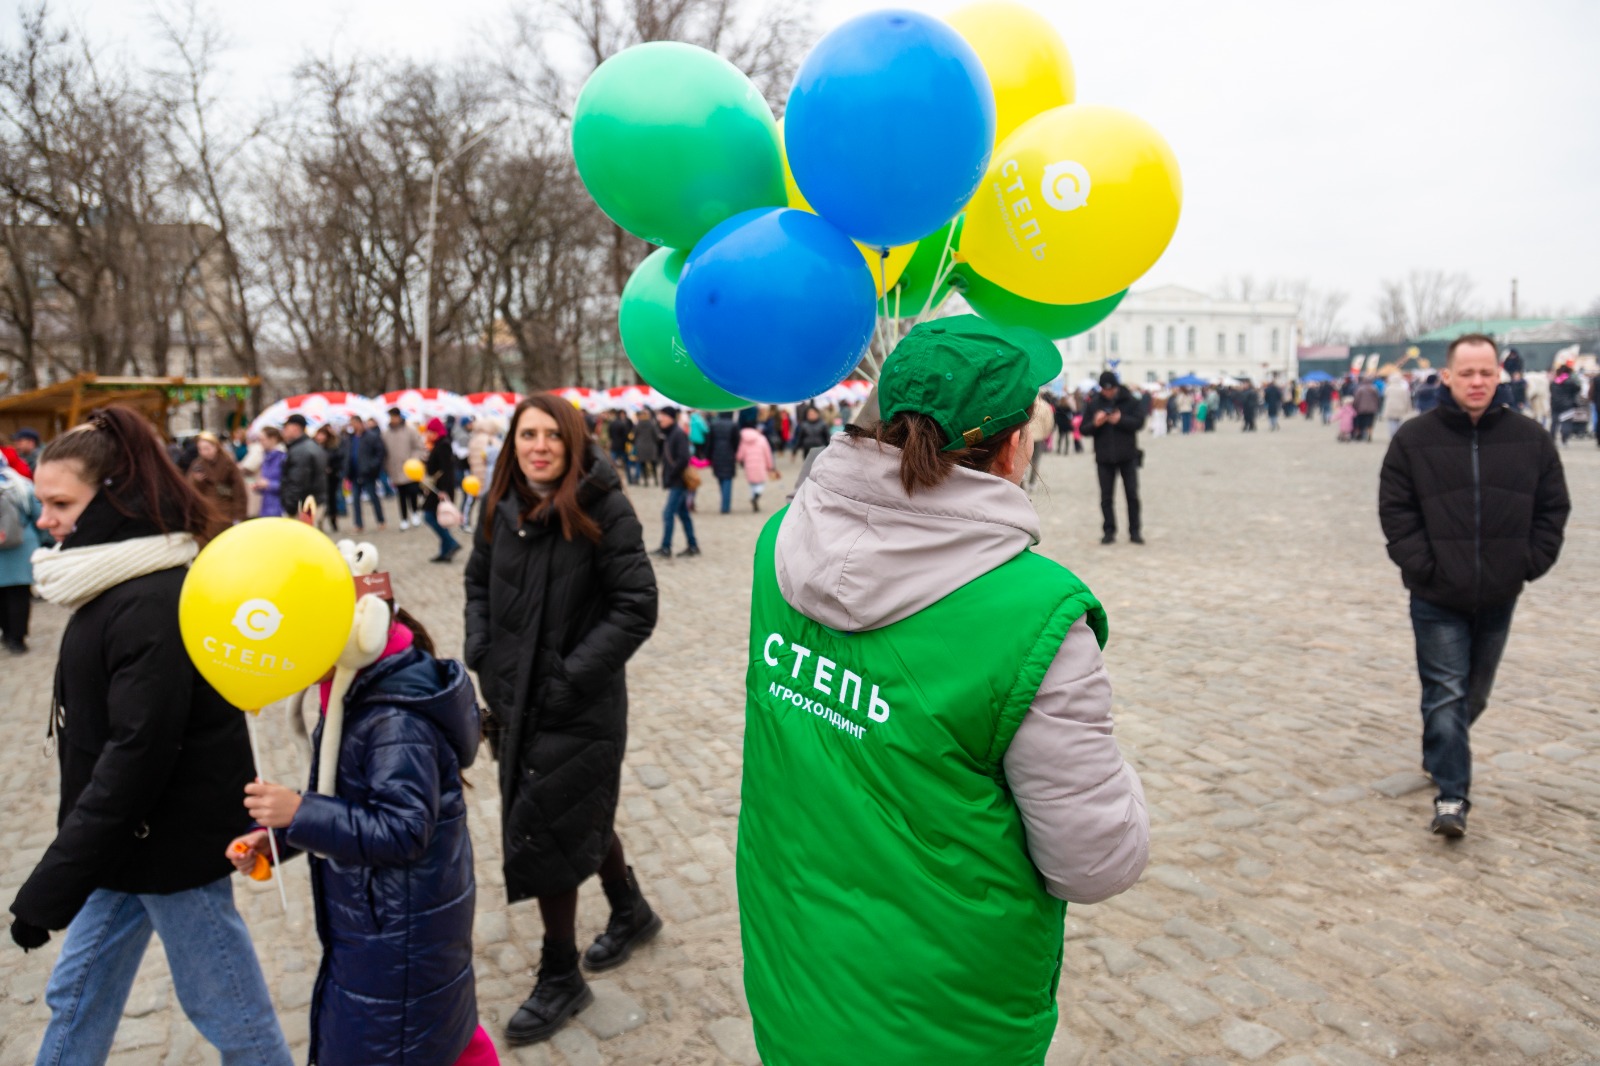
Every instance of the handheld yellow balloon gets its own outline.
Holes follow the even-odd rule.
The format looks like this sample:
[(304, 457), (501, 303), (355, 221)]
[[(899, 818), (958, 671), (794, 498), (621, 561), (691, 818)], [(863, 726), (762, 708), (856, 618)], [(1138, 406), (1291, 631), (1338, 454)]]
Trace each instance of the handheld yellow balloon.
[[(250, 520), (223, 532), (201, 551), (187, 574), (179, 600), (180, 629), (185, 648), (200, 674), (230, 703), (246, 712), (252, 753), (258, 775), (263, 771), (253, 720), (264, 706), (307, 688), (334, 665), (350, 632), (355, 606), (355, 591), (347, 565), (335, 545), (313, 527), (287, 517)], [(275, 833), (268, 832), (275, 867), (278, 861)], [(279, 878), (280, 897), (286, 910), (286, 895)]]
[(405, 476), (414, 482), (419, 482), (424, 479), (426, 472), (425, 464), (420, 460), (412, 458), (405, 460), (402, 468)]
[(477, 476), (468, 474), (462, 481), (462, 490), (469, 496), (476, 497), (480, 495), (482, 487), (481, 481)]

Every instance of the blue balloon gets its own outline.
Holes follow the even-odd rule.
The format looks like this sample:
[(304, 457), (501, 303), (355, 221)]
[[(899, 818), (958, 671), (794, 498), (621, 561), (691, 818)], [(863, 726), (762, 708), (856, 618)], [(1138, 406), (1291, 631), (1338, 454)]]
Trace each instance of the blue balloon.
[(856, 240), (875, 248), (913, 243), (936, 231), (962, 210), (979, 187), (987, 169), (996, 128), (994, 97), (989, 79), (972, 47), (948, 25), (928, 16), (905, 10), (884, 10), (857, 17), (825, 36), (805, 59), (789, 96), (784, 122), (785, 145), (795, 182), (815, 211)]
[(859, 363), (870, 342), (876, 320), (876, 290), (861, 253), (842, 232), (814, 214), (794, 209), (768, 208), (745, 211), (715, 226), (692, 250), (679, 280), (675, 306), (683, 344), (704, 375), (724, 390), (759, 403), (792, 403), (819, 395), (845, 378)]

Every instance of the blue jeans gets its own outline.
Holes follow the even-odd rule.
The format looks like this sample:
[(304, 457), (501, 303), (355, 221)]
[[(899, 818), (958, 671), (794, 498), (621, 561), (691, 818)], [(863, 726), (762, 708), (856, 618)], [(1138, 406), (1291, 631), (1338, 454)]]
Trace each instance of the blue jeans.
[(1471, 781), (1470, 727), (1486, 708), (1514, 612), (1515, 602), (1465, 613), (1432, 604), (1412, 594), (1410, 607), (1422, 693), (1421, 697), (1423, 766), (1436, 782), (1439, 800), (1467, 800)]
[(223, 1066), (291, 1066), (292, 1060), (246, 927), (234, 907), (231, 878), (225, 877), (202, 887), (168, 895), (135, 895), (102, 889), (94, 891), (68, 928), (45, 994), (52, 1016), (36, 1061), (38, 1066), (94, 1066), (105, 1061), (153, 929), (159, 934), (167, 955), (176, 994), (188, 1018), (221, 1055)]
[(438, 522), (436, 510), (427, 510), (422, 513), (426, 523), (440, 539), (440, 556), (444, 556), (459, 548), (459, 544), (448, 530)]
[(364, 529), (362, 513), (362, 499), (364, 494), (371, 500), (376, 522), (380, 526), (385, 524), (385, 517), (376, 481), (360, 480), (353, 482), (353, 498), (354, 520), (357, 530)]
[(667, 552), (671, 550), (675, 518), (681, 519), (689, 547), (697, 548), (693, 525), (688, 507), (689, 491), (679, 484), (668, 489), (668, 499), (663, 514), (664, 529), (661, 549)]
[(721, 506), (720, 511), (725, 514), (730, 513), (732, 496), (733, 479), (719, 479), (720, 497)]

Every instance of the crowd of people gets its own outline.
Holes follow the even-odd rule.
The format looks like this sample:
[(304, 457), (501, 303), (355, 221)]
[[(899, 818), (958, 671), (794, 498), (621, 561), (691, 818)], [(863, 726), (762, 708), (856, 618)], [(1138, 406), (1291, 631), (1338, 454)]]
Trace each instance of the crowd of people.
[[(66, 931), (45, 995), (51, 1014), (39, 1062), (103, 1062), (152, 931), (161, 935), (181, 1007), (226, 1063), (288, 1063), (291, 1057), (229, 876), (302, 856), (309, 867), (323, 957), (309, 1012), (312, 1063), (496, 1063), (495, 1040), (479, 1025), (472, 936), (476, 891), (464, 775), (486, 740), (500, 793), (500, 855), (507, 903), (535, 900), (543, 925), (537, 980), (500, 1035), (511, 1046), (547, 1040), (594, 999), (585, 974), (618, 968), (662, 929), (615, 826), (629, 714), (626, 666), (658, 622), (654, 557), (671, 558), (678, 525), (695, 556), (695, 494), (708, 470), (725, 514), (741, 468), (756, 512), (784, 454), (797, 466), (791, 508), (764, 528), (755, 556), (738, 863), (746, 990), (762, 1060), (773, 1063), (1041, 1061), (1056, 1027), (1055, 997), (1065, 901), (1095, 902), (1132, 887), (1149, 859), (1149, 823), (1141, 783), (1111, 737), (1106, 612), (1074, 573), (1035, 552), (1040, 522), (1029, 497), (1043, 455), (1094, 449), (1106, 545), (1117, 540), (1116, 484), (1123, 483), (1129, 541), (1143, 544), (1138, 486), (1142, 432), (1215, 433), (1220, 422), (1351, 413), (1348, 439), (1369, 440), (1379, 414), (1389, 423), (1379, 519), (1411, 600), (1421, 693), (1423, 762), (1437, 787), (1431, 831), (1461, 837), (1470, 805), (1469, 726), (1485, 709), (1518, 594), (1556, 563), (1569, 508), (1556, 441), (1571, 434), (1514, 413), (1516, 381), (1488, 337), (1462, 337), (1440, 376), (1136, 392), (1107, 371), (1085, 394), (1049, 394), (1062, 365), (1053, 346), (966, 315), (913, 329), (895, 350), (897, 371), (859, 411), (805, 406), (707, 414), (672, 409), (588, 416), (552, 393), (526, 397), (504, 425), (491, 418), (310, 427), (301, 415), (225, 441), (205, 433), (170, 449), (137, 413), (109, 407), (46, 445), (26, 430), (0, 451), (0, 616), (7, 648), (24, 652), (30, 590), (69, 610), (49, 724), (63, 779), (58, 833), (12, 903), (12, 939), (27, 951)], [(258, 778), (242, 715), (205, 682), (184, 651), (177, 606), (186, 568), (208, 541), (251, 517), (301, 514), (383, 529), (389, 500), (404, 530), (426, 522), (447, 565), (471, 538), (463, 580), (465, 639), (458, 662), (390, 592), (362, 593), (347, 646), (312, 697), (320, 711), (306, 787)], [(663, 540), (652, 554), (627, 489), (648, 483), (666, 490)], [(610, 908), (606, 927), (579, 951), (578, 892), (596, 876)], [(868, 1025), (836, 1003), (886, 993), (901, 1006)], [(1557, 368), (1550, 391), (1583, 396), (1575, 370)], [(353, 578), (378, 562), (346, 543)]]

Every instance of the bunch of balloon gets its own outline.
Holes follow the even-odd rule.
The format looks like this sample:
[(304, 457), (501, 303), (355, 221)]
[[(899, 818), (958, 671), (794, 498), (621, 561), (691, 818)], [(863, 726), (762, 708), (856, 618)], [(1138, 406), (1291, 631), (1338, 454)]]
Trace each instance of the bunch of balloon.
[[(355, 589), (348, 566), (333, 543), (309, 524), (289, 518), (262, 518), (234, 526), (210, 541), (197, 557), (186, 576), (179, 600), (180, 629), (185, 648), (201, 676), (228, 702), (246, 712), (253, 760), (260, 775), (262, 764), (254, 721), (264, 706), (309, 688), (333, 667), (349, 636), (355, 610)], [(278, 860), (275, 834), (268, 833), (275, 868)], [(286, 893), (279, 877), (280, 900), (287, 911)]]
[(640, 376), (669, 399), (706, 410), (799, 401), (821, 394), (854, 371), (866, 355), (878, 325), (878, 303), (900, 279), (923, 239), (950, 223), (980, 186), (995, 138), (995, 104), (987, 76), (973, 48), (947, 24), (914, 12), (886, 11), (858, 17), (830, 32), (806, 58), (791, 89), (782, 132), (755, 87), (732, 65), (711, 53), (685, 44), (655, 42), (628, 49), (600, 66), (581, 91), (574, 114), (573, 149), (580, 177), (604, 213), (631, 233), (662, 246), (634, 272), (623, 292), (618, 323), (624, 347)]

